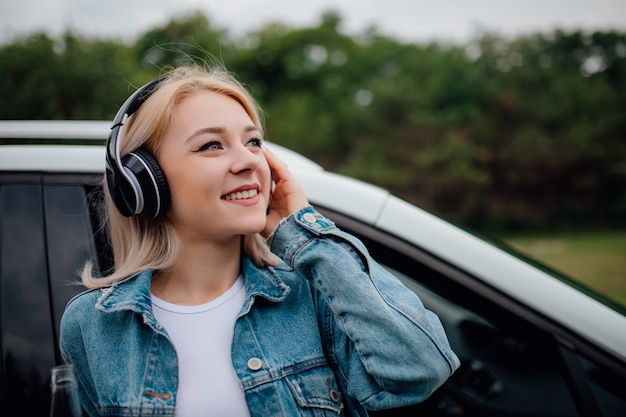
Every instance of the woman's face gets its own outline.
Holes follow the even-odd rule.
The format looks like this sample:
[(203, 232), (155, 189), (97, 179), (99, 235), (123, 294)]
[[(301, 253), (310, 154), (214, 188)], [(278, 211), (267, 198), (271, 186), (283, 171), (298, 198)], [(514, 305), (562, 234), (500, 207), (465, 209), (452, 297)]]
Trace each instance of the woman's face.
[(172, 203), (168, 216), (183, 239), (201, 239), (222, 240), (245, 234), (252, 234), (261, 231), (265, 225), (271, 185), (270, 169), (261, 147), (262, 141), (261, 132), (254, 124), (242, 106), (232, 98), (212, 91), (203, 90), (183, 99), (174, 109), (172, 123), (166, 131), (157, 158), (165, 174), (171, 191)]

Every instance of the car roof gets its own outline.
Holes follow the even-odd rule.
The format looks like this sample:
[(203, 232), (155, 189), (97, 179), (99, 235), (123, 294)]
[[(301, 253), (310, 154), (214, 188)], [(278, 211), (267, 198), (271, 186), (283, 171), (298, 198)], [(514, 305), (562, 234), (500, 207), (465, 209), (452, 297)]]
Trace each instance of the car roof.
[[(382, 188), (325, 170), (320, 165), (301, 155), (277, 144), (269, 144), (272, 150), (285, 162), (304, 188), (311, 202), (360, 221), (407, 241), (470, 274), (573, 331), (590, 339), (626, 362), (626, 317), (517, 257), (442, 219), (391, 194)], [(102, 173), (104, 169), (104, 143), (110, 128), (110, 121), (0, 121), (0, 142), (5, 144), (0, 147), (0, 171), (85, 172)], [(84, 143), (94, 144), (68, 145), (49, 143), (57, 140), (70, 141), (79, 139)]]

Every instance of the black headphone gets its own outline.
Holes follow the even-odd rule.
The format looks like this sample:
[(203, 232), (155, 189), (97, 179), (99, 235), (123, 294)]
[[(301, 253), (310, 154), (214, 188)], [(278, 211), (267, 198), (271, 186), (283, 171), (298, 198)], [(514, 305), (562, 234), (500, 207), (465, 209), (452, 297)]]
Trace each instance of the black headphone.
[(129, 153), (122, 158), (120, 156), (120, 145), (119, 141), (123, 127), (130, 116), (136, 112), (166, 78), (164, 77), (152, 81), (140, 88), (127, 99), (118, 111), (113, 122), (107, 143), (106, 160), (106, 179), (110, 195), (120, 213), (127, 217), (136, 215), (148, 218), (156, 218), (164, 214), (170, 206), (170, 193), (166, 178), (155, 157), (146, 149), (142, 147)]

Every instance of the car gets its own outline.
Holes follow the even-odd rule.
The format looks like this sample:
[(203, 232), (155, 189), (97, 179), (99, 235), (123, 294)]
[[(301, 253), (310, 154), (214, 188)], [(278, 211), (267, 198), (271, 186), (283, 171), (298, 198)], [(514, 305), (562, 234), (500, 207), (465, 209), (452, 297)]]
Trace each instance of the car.
[[(372, 413), (377, 416), (555, 416), (626, 416), (626, 317), (623, 311), (539, 264), (520, 255), (509, 248), (484, 239), (389, 193), (385, 189), (331, 172), (303, 156), (273, 143), (269, 146), (283, 159), (303, 186), (312, 204), (345, 230), (360, 238), (374, 257), (420, 297), (426, 306), (440, 317), (462, 367), (424, 403), (409, 407)], [(104, 144), (110, 129), (110, 121), (0, 121), (0, 339), (2, 351), (0, 401), (4, 409), (20, 410), (20, 414), (36, 417), (47, 415), (50, 401), (49, 370), (61, 362), (58, 346), (59, 321), (68, 300), (82, 290), (76, 271), (90, 258), (101, 272), (112, 266), (112, 256), (102, 224), (102, 191), (99, 186), (104, 170)]]

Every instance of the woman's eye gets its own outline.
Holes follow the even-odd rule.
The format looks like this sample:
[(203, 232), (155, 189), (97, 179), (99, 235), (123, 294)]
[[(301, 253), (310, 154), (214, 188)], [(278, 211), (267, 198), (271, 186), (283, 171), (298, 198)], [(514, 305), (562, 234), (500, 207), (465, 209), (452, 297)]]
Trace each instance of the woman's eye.
[(202, 145), (196, 152), (200, 152), (210, 150), (217, 150), (221, 149), (222, 146), (220, 142), (216, 141), (211, 141)]
[(252, 138), (254, 139), (250, 139), (247, 143), (248, 146), (259, 147), (261, 147), (263, 143), (263, 140), (258, 138)]

